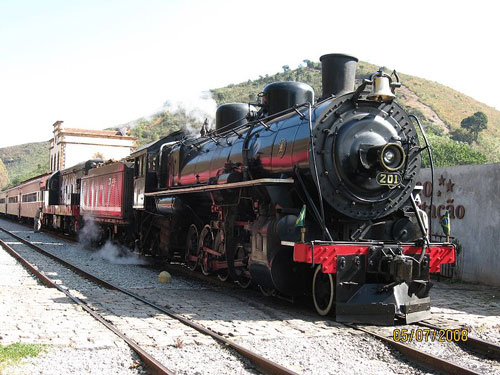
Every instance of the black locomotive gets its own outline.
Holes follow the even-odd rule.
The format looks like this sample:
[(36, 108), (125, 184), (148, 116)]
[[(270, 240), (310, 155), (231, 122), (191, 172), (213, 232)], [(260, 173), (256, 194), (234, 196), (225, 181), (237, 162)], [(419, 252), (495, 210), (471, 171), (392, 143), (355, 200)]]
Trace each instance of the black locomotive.
[(420, 165), (421, 152), (430, 147), (421, 147), (414, 124), (406, 112), (394, 100), (394, 91), (400, 84), (396, 73), (390, 76), (382, 71), (376, 72), (355, 89), (356, 58), (332, 53), (321, 57), (323, 93), (319, 100), (315, 100), (312, 88), (300, 82), (277, 82), (266, 85), (257, 105), (242, 103), (224, 104), (217, 109), (215, 130), (203, 129), (199, 138), (179, 131), (138, 150), (126, 160), (115, 162), (90, 161), (50, 175), (42, 175), (0, 194), (0, 214), (35, 219), (35, 224), (72, 232), (91, 222), (99, 226), (96, 242), (110, 238), (133, 245), (143, 253), (186, 264), (192, 271), (199, 267), (204, 274), (216, 273), (221, 280), (232, 279), (247, 288), (252, 282), (266, 294), (279, 293), (288, 296), (311, 295), (317, 312), (322, 315), (334, 312), (338, 321), (391, 324), (398, 318), (408, 322), (424, 319), (430, 312), (430, 273), (439, 272), (441, 264), (454, 262), (454, 247), (448, 243), (430, 243), (426, 230), (425, 216), (420, 213), (413, 194)]
[(266, 86), (257, 105), (235, 103), (222, 105), (217, 109), (215, 129), (195, 138), (178, 131), (130, 155), (134, 163), (134, 232), (138, 234), (137, 245), (143, 252), (173, 261), (184, 261), (193, 270), (199, 266), (204, 274), (216, 273), (221, 280), (231, 278), (246, 288), (252, 281), (266, 294), (280, 293), (289, 296), (311, 294), (317, 311), (324, 316), (334, 309), (337, 319), (343, 321), (392, 324), (397, 317), (409, 322), (423, 318), (429, 314), (429, 272), (439, 272), (440, 264), (454, 261), (454, 250), (451, 244), (430, 244), (413, 197), (422, 151), (415, 127), (405, 110), (392, 99), (400, 80), (379, 71), (354, 89), (357, 58), (332, 53), (322, 57), (323, 96), (316, 101), (311, 86), (296, 82), (276, 82)]

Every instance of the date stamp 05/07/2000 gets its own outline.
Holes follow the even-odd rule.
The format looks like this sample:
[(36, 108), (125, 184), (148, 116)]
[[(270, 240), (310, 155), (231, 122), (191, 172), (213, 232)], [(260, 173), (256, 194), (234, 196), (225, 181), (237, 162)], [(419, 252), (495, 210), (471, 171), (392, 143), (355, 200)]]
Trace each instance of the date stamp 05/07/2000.
[(409, 342), (414, 340), (418, 342), (438, 341), (439, 342), (460, 342), (467, 341), (469, 332), (467, 329), (445, 329), (441, 330), (425, 329), (394, 329), (393, 334), (393, 340), (397, 342)]

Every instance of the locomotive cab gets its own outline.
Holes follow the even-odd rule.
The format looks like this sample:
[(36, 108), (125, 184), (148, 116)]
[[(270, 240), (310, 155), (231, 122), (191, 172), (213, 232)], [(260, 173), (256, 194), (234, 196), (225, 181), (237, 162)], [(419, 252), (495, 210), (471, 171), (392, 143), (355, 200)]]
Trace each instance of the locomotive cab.
[(161, 153), (162, 147), (166, 144), (178, 141), (186, 136), (183, 131), (177, 131), (157, 141), (147, 144), (140, 148), (130, 155), (129, 160), (133, 161), (134, 165), (134, 180), (133, 208), (139, 210), (150, 209), (154, 209), (154, 200), (148, 201), (144, 193), (154, 192), (158, 190), (161, 177)]

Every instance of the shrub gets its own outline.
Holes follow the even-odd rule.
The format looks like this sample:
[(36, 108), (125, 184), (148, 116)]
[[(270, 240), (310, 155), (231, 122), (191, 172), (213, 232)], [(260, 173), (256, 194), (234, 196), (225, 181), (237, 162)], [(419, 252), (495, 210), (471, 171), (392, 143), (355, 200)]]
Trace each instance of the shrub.
[[(487, 162), (487, 158), (485, 154), (475, 149), (468, 144), (463, 142), (457, 142), (445, 136), (440, 136), (429, 134), (428, 137), (431, 145), (435, 167), (441, 167), (457, 165), (478, 164), (483, 164)], [(429, 167), (430, 165), (427, 152), (423, 151), (422, 167)]]

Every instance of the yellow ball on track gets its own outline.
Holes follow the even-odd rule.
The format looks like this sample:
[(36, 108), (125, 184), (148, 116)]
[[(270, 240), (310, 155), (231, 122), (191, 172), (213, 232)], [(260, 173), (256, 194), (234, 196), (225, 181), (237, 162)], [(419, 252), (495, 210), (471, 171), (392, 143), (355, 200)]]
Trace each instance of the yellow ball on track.
[(170, 283), (172, 279), (171, 275), (166, 271), (162, 271), (159, 275), (158, 278), (158, 282), (161, 283)]

